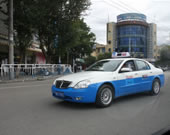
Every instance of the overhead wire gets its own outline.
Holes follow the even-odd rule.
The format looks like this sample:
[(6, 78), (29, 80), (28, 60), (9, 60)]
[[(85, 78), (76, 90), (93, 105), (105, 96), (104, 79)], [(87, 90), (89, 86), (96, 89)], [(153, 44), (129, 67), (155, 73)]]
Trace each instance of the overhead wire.
[(127, 9), (124, 9), (123, 7), (123, 9), (116, 5), (114, 5), (114, 4), (104, 0), (102, 0), (104, 3), (108, 5), (116, 8), (121, 11), (126, 12), (127, 12)]
[[(126, 6), (130, 9), (134, 10), (132, 11), (138, 11), (136, 12), (143, 13), (141, 11), (133, 7), (132, 7), (129, 5), (119, 0), (118, 2), (125, 6)], [(113, 0), (111, 0), (111, 1), (112, 1)]]
[[(125, 6), (127, 6), (126, 9), (128, 8), (131, 13), (131, 11), (134, 11), (138, 13), (140, 13), (143, 14), (143, 12), (138, 9), (135, 8), (130, 6), (130, 5), (126, 4), (125, 2), (122, 2), (122, 1), (117, 1), (116, 3), (115, 1), (112, 0), (109, 0), (112, 1), (114, 3), (120, 6), (121, 6), (121, 4), (125, 7)], [(146, 16), (154, 22), (155, 21), (155, 18), (149, 16)], [(120, 4), (120, 3), (122, 3)]]
[[(143, 14), (144, 13), (140, 10), (133, 7), (129, 5), (124, 2), (120, 1), (116, 1), (110, 0), (109, 2), (105, 0), (102, 0), (98, 1), (93, 1), (96, 2), (102, 2), (106, 4), (119, 10), (119, 11), (126, 12), (135, 12)], [(155, 18), (148, 16), (146, 17), (150, 19), (150, 20), (154, 22), (155, 20)]]
[(126, 10), (131, 12), (132, 11), (134, 10), (131, 8), (128, 7), (130, 6), (123, 5), (117, 1), (110, 0), (110, 2), (111, 2), (119, 6), (124, 9), (126, 9)]

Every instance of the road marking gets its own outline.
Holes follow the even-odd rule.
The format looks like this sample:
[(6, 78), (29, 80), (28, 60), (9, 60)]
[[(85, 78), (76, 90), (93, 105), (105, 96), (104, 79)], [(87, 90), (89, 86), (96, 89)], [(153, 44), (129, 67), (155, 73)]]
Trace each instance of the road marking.
[(3, 89), (10, 89), (21, 88), (32, 87), (43, 86), (48, 85), (52, 85), (50, 84), (42, 84), (40, 85), (32, 85), (20, 86), (8, 87), (4, 87), (0, 88), (0, 90)]

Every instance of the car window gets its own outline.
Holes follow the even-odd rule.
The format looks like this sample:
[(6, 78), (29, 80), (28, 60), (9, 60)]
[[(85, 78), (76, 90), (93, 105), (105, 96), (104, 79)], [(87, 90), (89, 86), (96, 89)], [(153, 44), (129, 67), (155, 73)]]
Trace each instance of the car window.
[(136, 68), (133, 60), (132, 60), (125, 62), (121, 68), (121, 69), (124, 68), (129, 68), (133, 71), (136, 71)]
[(137, 60), (136, 63), (139, 71), (140, 70), (149, 70), (150, 68), (150, 67), (147, 63), (143, 61)]
[(96, 63), (89, 67), (86, 71), (114, 71), (118, 68), (122, 61), (123, 60), (104, 60), (102, 61), (96, 62)]

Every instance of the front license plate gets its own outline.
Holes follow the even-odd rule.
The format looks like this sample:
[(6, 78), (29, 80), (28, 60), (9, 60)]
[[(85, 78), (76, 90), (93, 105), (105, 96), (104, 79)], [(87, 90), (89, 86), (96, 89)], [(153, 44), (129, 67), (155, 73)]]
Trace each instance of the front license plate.
[(55, 95), (60, 97), (64, 97), (64, 93), (60, 92), (56, 92)]

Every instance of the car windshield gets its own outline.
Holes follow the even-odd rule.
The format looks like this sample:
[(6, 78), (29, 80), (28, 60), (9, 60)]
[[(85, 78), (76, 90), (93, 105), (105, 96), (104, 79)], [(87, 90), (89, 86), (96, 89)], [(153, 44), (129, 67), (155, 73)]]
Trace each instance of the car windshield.
[(104, 60), (102, 61), (96, 62), (96, 63), (89, 67), (86, 71), (115, 71), (121, 63), (123, 61), (121, 60)]

